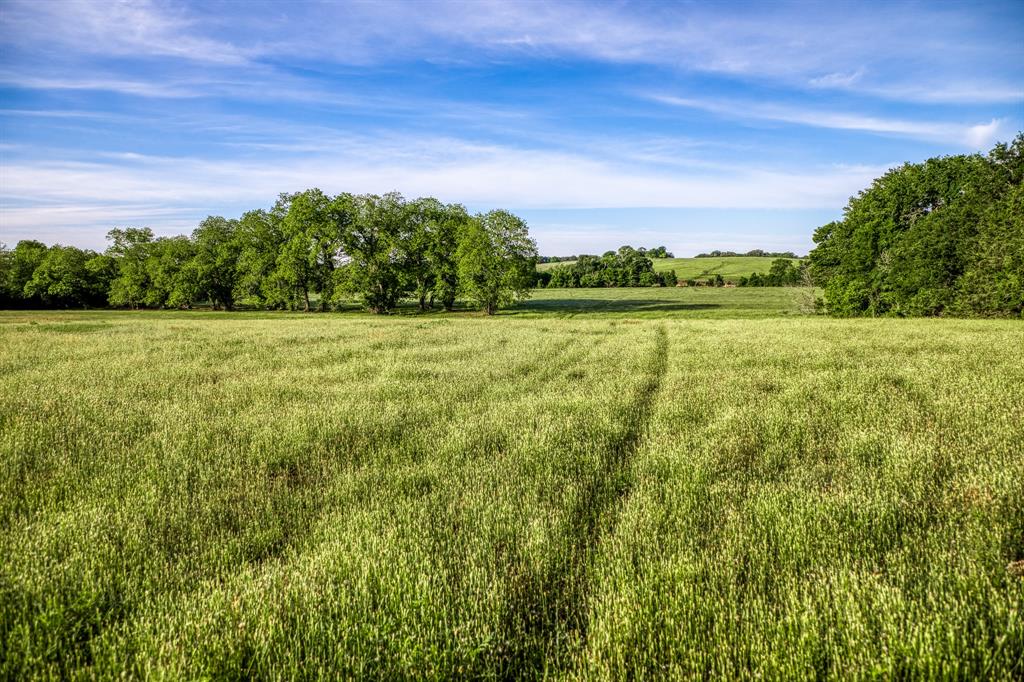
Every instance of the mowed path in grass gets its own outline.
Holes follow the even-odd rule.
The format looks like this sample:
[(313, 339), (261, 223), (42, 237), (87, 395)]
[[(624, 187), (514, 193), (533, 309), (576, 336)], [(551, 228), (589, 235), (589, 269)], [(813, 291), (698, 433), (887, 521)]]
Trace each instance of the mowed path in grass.
[(1022, 672), (1024, 583), (1010, 563), (1024, 558), (1024, 326), (1014, 321), (836, 320), (788, 315), (756, 320), (756, 308), (660, 309), (642, 294), (603, 301), (591, 290), (587, 298), (541, 298), (499, 317), (149, 313), (0, 313), (0, 556), (0, 640), (3, 677), (59, 675), (201, 677), (462, 677), (619, 679), (625, 676), (772, 677), (951, 676), (1014, 679)]

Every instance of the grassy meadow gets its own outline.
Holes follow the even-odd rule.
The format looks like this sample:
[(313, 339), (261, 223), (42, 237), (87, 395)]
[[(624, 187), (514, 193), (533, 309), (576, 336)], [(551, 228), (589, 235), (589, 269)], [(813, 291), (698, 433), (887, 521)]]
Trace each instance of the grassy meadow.
[[(735, 282), (742, 276), (748, 276), (754, 273), (768, 273), (774, 258), (764, 257), (738, 256), (734, 257), (702, 258), (651, 258), (655, 272), (674, 270), (678, 278), (682, 280), (712, 277), (720, 273), (725, 281)], [(542, 271), (576, 261), (568, 261), (561, 263), (539, 263), (536, 268)]]
[(1024, 669), (1024, 326), (1014, 321), (921, 319), (831, 319), (803, 316), (799, 289), (548, 290), (500, 316), (154, 312), (0, 312), (0, 678), (310, 679), (315, 678), (822, 678), (1021, 679)]

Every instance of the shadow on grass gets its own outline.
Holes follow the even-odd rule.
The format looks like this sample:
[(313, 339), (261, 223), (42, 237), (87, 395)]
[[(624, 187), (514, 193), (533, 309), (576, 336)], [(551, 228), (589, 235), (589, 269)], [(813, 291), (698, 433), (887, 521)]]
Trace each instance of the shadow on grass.
[(505, 312), (509, 314), (545, 312), (552, 313), (617, 312), (679, 312), (708, 310), (722, 308), (722, 304), (696, 303), (687, 303), (667, 300), (647, 299), (605, 299), (567, 298), (565, 299), (554, 299), (528, 300), (521, 302), (513, 308)]

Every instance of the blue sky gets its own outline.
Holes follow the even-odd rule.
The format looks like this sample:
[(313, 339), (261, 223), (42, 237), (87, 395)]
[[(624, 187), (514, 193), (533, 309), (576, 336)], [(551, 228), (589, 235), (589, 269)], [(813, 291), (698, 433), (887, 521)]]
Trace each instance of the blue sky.
[(159, 234), (187, 233), (207, 214), (235, 216), (250, 208), (270, 206), (278, 193), (317, 186), (330, 193), (402, 191), (407, 196), (431, 195), (478, 210), (505, 207), (525, 217), (544, 255), (598, 252), (626, 243), (667, 246), (681, 256), (704, 250), (764, 248), (807, 252), (813, 228), (840, 215), (846, 200), (891, 166), (937, 155), (982, 151), (1024, 129), (1024, 2), (901, 3), (577, 2), (104, 2), (3, 0), (0, 7), (0, 240), (11, 245), (23, 237), (103, 249), (105, 232), (115, 226), (150, 226)]

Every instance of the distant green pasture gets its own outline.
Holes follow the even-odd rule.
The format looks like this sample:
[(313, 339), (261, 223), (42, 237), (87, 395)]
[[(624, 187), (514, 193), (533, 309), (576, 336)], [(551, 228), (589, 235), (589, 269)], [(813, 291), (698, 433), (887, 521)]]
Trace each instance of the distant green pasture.
[[(721, 258), (686, 258), (652, 259), (655, 271), (659, 272), (663, 271), (674, 270), (680, 279), (693, 279), (713, 276), (720, 273), (726, 281), (736, 281), (742, 276), (748, 276), (754, 272), (767, 273), (774, 258), (766, 257), (723, 257)], [(574, 263), (574, 260), (561, 263), (542, 263), (537, 265), (538, 270), (545, 271), (561, 265)]]

